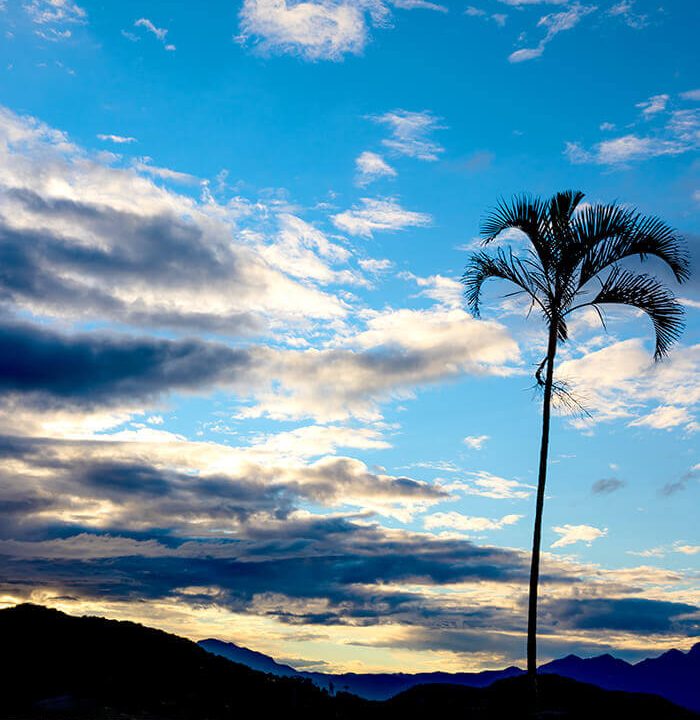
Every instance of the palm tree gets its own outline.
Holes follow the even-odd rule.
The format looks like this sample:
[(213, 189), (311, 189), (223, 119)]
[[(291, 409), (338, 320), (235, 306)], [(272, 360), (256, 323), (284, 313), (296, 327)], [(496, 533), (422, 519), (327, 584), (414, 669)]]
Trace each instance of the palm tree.
[(516, 285), (513, 295), (524, 294), (530, 303), (530, 310), (537, 309), (543, 314), (548, 333), (546, 354), (535, 373), (537, 384), (543, 391), (542, 426), (529, 590), (527, 648), (527, 670), (534, 698), (536, 694), (536, 652), (537, 606), (542, 517), (547, 469), (551, 404), (553, 396), (569, 397), (564, 386), (554, 381), (554, 366), (558, 345), (568, 340), (567, 319), (574, 311), (587, 307), (595, 308), (605, 328), (602, 305), (623, 304), (642, 310), (651, 319), (655, 332), (655, 361), (663, 358), (683, 330), (683, 309), (668, 289), (654, 277), (627, 269), (623, 261), (636, 256), (643, 262), (650, 256), (656, 256), (669, 267), (678, 283), (689, 278), (689, 263), (683, 240), (674, 230), (657, 218), (643, 216), (636, 211), (617, 204), (581, 204), (585, 194), (567, 190), (545, 200), (524, 195), (499, 203), (482, 224), (483, 245), (491, 244), (504, 230), (513, 229), (522, 231), (530, 242), (522, 257), (517, 257), (510, 248), (498, 248), (493, 255), (483, 251), (472, 254), (462, 278), (466, 302), (474, 317), (479, 317), (482, 287), (489, 278), (502, 279)]

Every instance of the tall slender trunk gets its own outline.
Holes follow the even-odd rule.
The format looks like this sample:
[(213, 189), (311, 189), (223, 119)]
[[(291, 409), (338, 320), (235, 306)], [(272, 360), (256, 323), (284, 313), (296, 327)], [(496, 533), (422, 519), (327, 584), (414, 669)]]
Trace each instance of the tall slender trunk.
[(552, 318), (549, 330), (542, 416), (542, 427), (535, 515), (529, 588), (528, 622), (527, 639), (527, 672), (531, 688), (533, 703), (536, 703), (537, 689), (537, 678), (536, 674), (537, 662), (537, 612), (540, 557), (541, 531), (546, 480), (550, 425), (550, 418), (554, 363), (557, 347), (557, 318)]

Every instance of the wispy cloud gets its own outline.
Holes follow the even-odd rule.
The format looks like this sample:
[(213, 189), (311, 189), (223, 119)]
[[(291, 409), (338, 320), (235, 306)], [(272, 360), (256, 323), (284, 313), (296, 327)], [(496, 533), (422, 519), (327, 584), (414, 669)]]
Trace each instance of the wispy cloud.
[(128, 136), (123, 136), (112, 134), (98, 134), (97, 138), (103, 141), (111, 142), (117, 144), (129, 144), (137, 142), (136, 138)]
[[(517, 63), (537, 58), (542, 55), (547, 44), (558, 34), (576, 27), (583, 18), (596, 10), (597, 6), (588, 6), (574, 3), (564, 11), (546, 15), (540, 18), (536, 27), (544, 28), (546, 32), (544, 36), (536, 46), (531, 48), (522, 48), (513, 52), (508, 58), (511, 63)], [(529, 4), (519, 2), (511, 4)]]
[(32, 21), (38, 24), (71, 23), (84, 23), (87, 19), (87, 14), (85, 10), (76, 3), (71, 0), (28, 0), (23, 6)]
[(644, 116), (648, 117), (664, 111), (671, 96), (667, 94), (659, 94), (651, 97), (646, 101), (638, 103), (636, 107), (641, 109)]
[[(658, 157), (680, 155), (695, 149), (700, 145), (700, 112), (697, 108), (669, 107), (672, 100), (670, 94), (658, 94), (636, 105), (642, 112), (644, 122), (643, 129), (594, 144), (589, 150), (577, 142), (566, 142), (564, 153), (572, 163), (590, 163), (623, 166), (630, 163)], [(613, 127), (601, 127), (612, 131)]]
[(478, 532), (500, 530), (507, 526), (517, 523), (524, 515), (512, 514), (506, 515), (498, 519), (493, 519), (482, 517), (468, 516), (458, 512), (453, 511), (451, 512), (436, 512), (424, 518), (423, 524), (426, 529), (447, 528), (464, 532)]
[(633, 29), (642, 29), (648, 25), (648, 15), (634, 12), (635, 0), (622, 0), (612, 6), (606, 13), (610, 16), (619, 18), (629, 27)]
[(359, 186), (364, 186), (382, 177), (393, 177), (397, 175), (396, 170), (387, 163), (381, 155), (370, 151), (364, 151), (356, 158), (355, 162), (357, 173), (357, 182)]
[(418, 227), (430, 224), (432, 218), (428, 214), (405, 209), (393, 198), (383, 200), (367, 198), (362, 198), (359, 205), (356, 205), (351, 209), (332, 216), (332, 221), (337, 228), (352, 235), (364, 237), (372, 237), (374, 232), (402, 230), (409, 227)]
[(389, 126), (392, 137), (382, 140), (382, 143), (393, 152), (422, 160), (435, 161), (445, 149), (429, 136), (436, 130), (445, 129), (440, 120), (428, 111), (415, 112), (402, 109), (398, 109), (372, 118), (377, 122)]
[(141, 27), (152, 34), (163, 43), (165, 50), (170, 51), (175, 51), (177, 46), (166, 42), (166, 37), (168, 34), (169, 30), (165, 28), (158, 28), (150, 19), (141, 17), (134, 22), (134, 27)]
[(473, 6), (467, 6), (464, 14), (470, 17), (476, 17), (494, 21), (498, 26), (503, 27), (505, 26), (508, 16), (503, 13), (488, 13), (483, 9)]

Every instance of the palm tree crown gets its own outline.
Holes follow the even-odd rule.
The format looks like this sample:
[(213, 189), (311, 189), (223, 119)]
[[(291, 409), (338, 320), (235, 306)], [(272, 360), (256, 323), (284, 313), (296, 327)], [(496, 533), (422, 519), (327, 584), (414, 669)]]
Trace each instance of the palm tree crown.
[[(521, 230), (531, 242), (523, 258), (515, 256), (511, 249), (498, 248), (494, 256), (482, 251), (472, 256), (462, 278), (468, 307), (478, 318), (483, 283), (490, 278), (500, 278), (514, 283), (546, 317), (548, 324), (554, 324), (558, 340), (565, 341), (568, 337), (567, 318), (573, 311), (589, 305), (599, 312), (602, 321), (601, 306), (608, 304), (630, 305), (644, 311), (652, 320), (656, 334), (655, 360), (663, 357), (682, 331), (683, 309), (671, 292), (651, 275), (629, 271), (621, 263), (626, 259), (637, 255), (641, 261), (654, 256), (665, 262), (680, 283), (689, 277), (689, 262), (683, 241), (674, 230), (657, 218), (643, 216), (634, 210), (615, 204), (581, 205), (584, 194), (575, 190), (557, 193), (548, 202), (525, 195), (500, 203), (487, 217), (482, 226), (483, 245), (488, 245), (507, 229)], [(598, 280), (597, 286), (591, 287), (593, 280)]]
[(582, 307), (594, 307), (604, 325), (602, 306), (619, 303), (637, 308), (650, 316), (655, 332), (655, 360), (664, 357), (683, 329), (683, 309), (669, 290), (655, 277), (626, 269), (625, 261), (636, 256), (643, 261), (652, 255), (666, 264), (680, 283), (689, 277), (689, 262), (683, 241), (674, 230), (657, 218), (643, 216), (634, 210), (615, 204), (582, 205), (584, 193), (566, 190), (545, 201), (525, 195), (498, 204), (485, 220), (482, 228), (483, 244), (487, 245), (508, 229), (522, 230), (530, 242), (523, 257), (515, 256), (511, 249), (498, 248), (494, 255), (483, 251), (472, 254), (462, 278), (467, 303), (474, 316), (479, 316), (483, 283), (492, 278), (507, 280), (516, 286), (515, 294), (524, 294), (529, 298), (531, 310), (536, 307), (544, 314), (548, 330), (547, 353), (535, 372), (536, 381), (543, 389), (542, 425), (529, 589), (527, 647), (527, 669), (532, 685), (533, 707), (537, 706), (536, 653), (537, 603), (542, 522), (548, 457), (551, 403), (553, 394), (567, 395), (561, 386), (554, 383), (553, 372), (558, 343), (568, 340), (567, 317)]

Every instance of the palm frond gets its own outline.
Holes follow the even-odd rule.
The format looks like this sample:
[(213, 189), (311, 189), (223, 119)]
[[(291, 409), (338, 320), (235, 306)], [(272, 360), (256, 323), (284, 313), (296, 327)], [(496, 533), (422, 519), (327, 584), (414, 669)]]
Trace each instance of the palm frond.
[(548, 237), (549, 228), (548, 213), (546, 204), (538, 198), (533, 198), (525, 193), (511, 198), (509, 202), (501, 199), (496, 206), (482, 221), (481, 232), (484, 245), (492, 242), (504, 231), (510, 229), (516, 229), (524, 233), (530, 241), (545, 273), (549, 274), (552, 268), (553, 260), (550, 243)]
[(555, 239), (560, 239), (562, 234), (569, 234), (572, 219), (575, 211), (586, 195), (580, 191), (567, 190), (562, 192), (557, 193), (550, 199), (548, 211), (550, 221), (553, 231), (552, 233)]
[(659, 360), (667, 354), (672, 344), (679, 338), (684, 326), (684, 310), (673, 294), (657, 280), (649, 275), (630, 272), (614, 265), (607, 278), (603, 281), (599, 292), (588, 304), (599, 310), (599, 305), (612, 304), (622, 304), (640, 309), (650, 317), (655, 331), (655, 360)]
[(464, 294), (469, 310), (477, 319), (480, 315), (481, 296), (484, 283), (490, 279), (501, 279), (511, 282), (519, 288), (518, 292), (523, 292), (547, 314), (548, 308), (546, 295), (541, 295), (547, 288), (542, 286), (542, 279), (509, 251), (507, 253), (500, 248), (494, 256), (482, 251), (472, 255), (468, 262), (461, 280), (464, 287)]
[(628, 257), (637, 256), (643, 261), (649, 256), (655, 256), (667, 264), (679, 282), (685, 281), (689, 276), (689, 260), (683, 239), (669, 226), (658, 218), (643, 216), (634, 211), (614, 205), (600, 205), (583, 210), (572, 222), (572, 229), (576, 236), (580, 257), (571, 256), (571, 260), (580, 262), (579, 288), (600, 272)]

